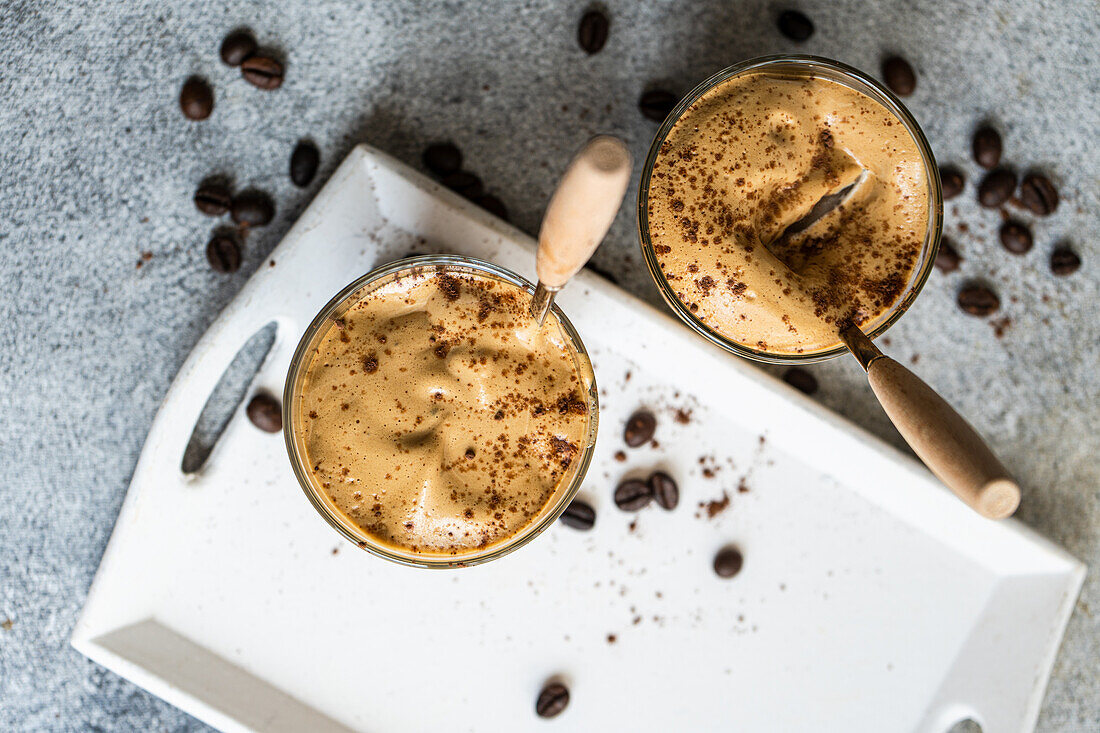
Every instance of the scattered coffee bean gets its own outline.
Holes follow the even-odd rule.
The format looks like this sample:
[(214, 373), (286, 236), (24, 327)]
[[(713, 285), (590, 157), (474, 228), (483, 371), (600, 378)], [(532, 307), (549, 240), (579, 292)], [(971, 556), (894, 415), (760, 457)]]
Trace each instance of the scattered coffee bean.
[(949, 240), (942, 238), (934, 263), (935, 267), (945, 274), (952, 272), (958, 269), (962, 259)]
[(883, 77), (888, 87), (896, 94), (903, 97), (911, 95), (916, 88), (916, 76), (912, 67), (904, 58), (893, 56), (884, 61), (882, 69)]
[(983, 285), (971, 284), (961, 289), (957, 296), (957, 304), (960, 309), (973, 316), (982, 317), (990, 315), (999, 309), (1000, 302), (998, 296), (989, 288)]
[(651, 486), (644, 481), (636, 479), (629, 479), (619, 484), (614, 493), (614, 501), (619, 508), (624, 511), (638, 511), (647, 506), (654, 497)]
[(561, 713), (568, 705), (570, 698), (569, 690), (561, 683), (551, 683), (546, 685), (540, 693), (536, 703), (536, 712), (539, 717), (548, 718), (554, 717)]
[(587, 54), (592, 55), (598, 53), (604, 46), (608, 37), (609, 29), (609, 20), (606, 15), (598, 10), (588, 10), (582, 17), (578, 29), (578, 42), (580, 46)]
[(638, 105), (641, 112), (646, 118), (658, 122), (663, 122), (678, 102), (679, 98), (673, 93), (663, 90), (651, 90), (645, 92), (639, 100)]
[(444, 176), (460, 171), (463, 159), (461, 151), (453, 143), (447, 142), (430, 144), (422, 153), (422, 162), (429, 171), (438, 176)]
[(1050, 260), (1050, 266), (1054, 275), (1059, 276), (1067, 276), (1077, 271), (1081, 265), (1081, 259), (1074, 251), (1065, 246), (1057, 247), (1052, 253)]
[(645, 410), (638, 410), (628, 420), (624, 429), (624, 441), (630, 447), (639, 447), (651, 440), (655, 432), (656, 424), (656, 418), (652, 413)]
[(972, 142), (972, 150), (975, 161), (984, 168), (993, 169), (999, 164), (1002, 153), (1002, 142), (1001, 137), (995, 129), (985, 126), (975, 132)]
[(1038, 216), (1046, 216), (1054, 212), (1059, 202), (1059, 197), (1057, 191), (1047, 177), (1037, 174), (1027, 174), (1021, 183), (1020, 200), (1025, 207)]
[(237, 31), (229, 35), (224, 39), (220, 48), (220, 56), (224, 63), (234, 67), (239, 66), (256, 51), (257, 45), (253, 35), (247, 31)]
[(962, 193), (965, 183), (965, 179), (962, 173), (958, 169), (951, 167), (941, 167), (940, 171), (942, 194), (944, 200), (952, 199)]
[(296, 146), (291, 154), (289, 172), (292, 182), (299, 187), (308, 186), (316, 174), (320, 160), (319, 150), (313, 143), (307, 140), (301, 140)]
[(208, 118), (212, 112), (214, 104), (214, 92), (206, 81), (198, 77), (191, 77), (186, 81), (181, 89), (179, 100), (181, 110), (185, 117), (194, 121), (199, 121)]
[(240, 66), (242, 77), (247, 81), (258, 88), (265, 90), (274, 90), (282, 85), (284, 77), (284, 69), (281, 63), (267, 56), (250, 56), (243, 61)]
[(560, 516), (560, 521), (570, 527), (579, 530), (586, 531), (592, 529), (595, 523), (596, 513), (593, 507), (585, 502), (575, 498)]
[(786, 10), (779, 15), (777, 24), (780, 32), (789, 39), (798, 42), (803, 42), (807, 40), (813, 35), (814, 29), (813, 24), (807, 16), (795, 10)]
[(232, 195), (228, 187), (216, 182), (205, 182), (199, 186), (194, 195), (194, 203), (199, 211), (209, 216), (221, 216), (228, 212), (232, 201)]
[(792, 367), (783, 374), (783, 380), (793, 387), (808, 395), (814, 394), (818, 389), (818, 383), (813, 374), (806, 370), (798, 367)]
[(737, 548), (731, 547), (726, 547), (719, 551), (715, 557), (713, 562), (714, 570), (719, 577), (725, 578), (729, 578), (733, 577), (739, 573), (743, 566), (743, 557), (741, 552)]
[(231, 215), (234, 222), (251, 226), (263, 226), (267, 224), (273, 219), (275, 212), (275, 206), (270, 197), (262, 191), (250, 190), (242, 193), (234, 198), (231, 207)]
[(240, 247), (237, 239), (234, 235), (227, 233), (217, 233), (209, 240), (206, 250), (206, 256), (213, 270), (222, 273), (233, 273), (239, 269), (241, 262), (241, 256)]
[(441, 179), (441, 183), (446, 187), (454, 191), (465, 198), (472, 199), (476, 198), (484, 194), (484, 188), (480, 179), (474, 174), (467, 171), (460, 170), (446, 176)]
[(253, 424), (260, 429), (270, 433), (275, 433), (282, 430), (282, 418), (280, 404), (275, 398), (267, 394), (261, 393), (254, 396), (246, 407), (246, 414)]
[(650, 476), (649, 481), (651, 491), (658, 505), (667, 510), (674, 510), (678, 504), (679, 498), (678, 487), (674, 479), (666, 473), (657, 471)]
[(1016, 187), (1016, 175), (1007, 169), (996, 169), (987, 174), (979, 185), (978, 194), (979, 203), (985, 208), (997, 208), (1009, 200)]
[(1003, 223), (999, 231), (1000, 240), (1005, 249), (1014, 254), (1021, 255), (1027, 253), (1033, 247), (1033, 237), (1031, 231), (1022, 223), (1010, 220)]

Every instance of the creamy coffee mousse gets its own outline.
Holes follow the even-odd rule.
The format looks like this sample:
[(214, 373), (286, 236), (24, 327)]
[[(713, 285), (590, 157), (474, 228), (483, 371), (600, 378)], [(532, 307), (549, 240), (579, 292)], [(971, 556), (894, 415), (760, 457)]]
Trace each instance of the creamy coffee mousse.
[(578, 369), (578, 356), (553, 314), (539, 329), (528, 312), (531, 294), (512, 284), (486, 276), (429, 269), (399, 276), (362, 296), (328, 329), (311, 358), (300, 394), (300, 412), (307, 460), (316, 483), (346, 517), (378, 543), (408, 554), (460, 556), (500, 545), (530, 526), (572, 480), (589, 432), (589, 378)]
[(863, 93), (827, 79), (762, 72), (736, 76), (708, 91), (681, 115), (656, 155), (648, 199), (649, 233), (658, 264), (675, 295), (699, 320), (726, 338), (754, 350), (779, 355), (813, 354), (839, 346), (839, 330), (849, 324), (872, 324), (903, 296), (918, 264), (928, 228), (927, 172), (918, 144), (893, 112)]

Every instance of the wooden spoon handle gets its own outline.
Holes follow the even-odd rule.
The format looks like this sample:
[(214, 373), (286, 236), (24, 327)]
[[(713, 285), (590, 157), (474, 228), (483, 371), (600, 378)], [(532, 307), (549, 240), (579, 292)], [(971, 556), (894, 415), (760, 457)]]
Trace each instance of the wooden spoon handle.
[(867, 366), (868, 382), (895, 426), (920, 458), (937, 477), (960, 498), (985, 517), (999, 519), (1013, 515), (1019, 503), (1021, 489), (978, 434), (947, 402), (918, 377), (896, 361), (884, 355), (878, 355)]
[(551, 290), (560, 289), (586, 263), (608, 231), (620, 207), (630, 178), (631, 160), (627, 148), (619, 139), (609, 136), (599, 136), (594, 138), (575, 156), (562, 178), (548, 206), (540, 228), (537, 261), (537, 272), (540, 282)]

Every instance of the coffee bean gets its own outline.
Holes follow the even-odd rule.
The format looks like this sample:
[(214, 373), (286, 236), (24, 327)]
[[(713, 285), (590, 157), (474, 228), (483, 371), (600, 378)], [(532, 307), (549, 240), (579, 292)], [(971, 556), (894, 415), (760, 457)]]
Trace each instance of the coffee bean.
[(987, 174), (979, 185), (978, 194), (979, 203), (985, 208), (996, 208), (1008, 201), (1016, 187), (1016, 175), (1007, 169), (996, 169)]
[(1050, 260), (1050, 266), (1054, 275), (1059, 276), (1067, 276), (1077, 271), (1081, 265), (1081, 259), (1074, 251), (1065, 246), (1057, 247), (1052, 253)]
[(655, 433), (656, 419), (652, 413), (644, 410), (638, 410), (628, 420), (624, 429), (624, 440), (629, 447), (638, 447), (650, 441)]
[(1020, 196), (1021, 203), (1032, 212), (1039, 216), (1046, 216), (1052, 213), (1058, 207), (1059, 199), (1057, 191), (1047, 177), (1037, 174), (1029, 174), (1024, 177), (1021, 185)]
[(934, 264), (937, 269), (946, 274), (954, 271), (958, 269), (962, 259), (949, 240), (941, 240)]
[(638, 511), (648, 505), (653, 498), (653, 492), (651, 486), (646, 482), (636, 479), (629, 479), (619, 484), (614, 493), (614, 500), (619, 509), (626, 511)]
[(649, 484), (653, 495), (658, 505), (667, 510), (674, 510), (678, 504), (679, 498), (678, 487), (674, 479), (666, 473), (659, 471), (652, 474), (649, 478)]
[(678, 102), (679, 98), (672, 93), (664, 90), (651, 90), (645, 92), (639, 100), (638, 105), (641, 112), (646, 118), (658, 122), (663, 122)]
[(465, 198), (474, 199), (484, 194), (484, 188), (482, 182), (476, 175), (467, 171), (460, 170), (446, 176), (441, 179), (441, 183), (446, 187), (454, 191)]
[(714, 570), (719, 577), (725, 578), (729, 578), (733, 577), (739, 573), (743, 566), (743, 557), (741, 552), (735, 547), (726, 547), (719, 551), (715, 557), (713, 562)]
[(540, 693), (536, 703), (536, 712), (538, 716), (545, 718), (552, 718), (561, 713), (568, 705), (570, 698), (569, 690), (561, 683), (551, 683), (546, 685)]
[(234, 198), (231, 207), (231, 215), (234, 222), (251, 226), (263, 226), (267, 224), (273, 219), (275, 212), (275, 207), (270, 197), (262, 191), (250, 190), (242, 193)]
[(964, 175), (957, 169), (952, 167), (941, 167), (940, 171), (942, 194), (944, 200), (952, 199), (962, 193), (965, 183)]
[(592, 529), (595, 523), (596, 515), (594, 508), (582, 500), (574, 499), (560, 516), (561, 522), (570, 527), (579, 530), (586, 531)]
[(1002, 142), (1001, 137), (995, 129), (985, 126), (975, 132), (972, 142), (972, 150), (975, 161), (984, 168), (993, 169), (999, 164), (1002, 153)]
[(220, 48), (220, 56), (224, 63), (234, 67), (239, 66), (256, 51), (257, 45), (255, 39), (249, 31), (239, 31), (230, 34), (223, 41)]
[(246, 407), (246, 414), (253, 424), (260, 429), (270, 433), (275, 433), (282, 430), (282, 416), (279, 402), (273, 397), (263, 392), (254, 396)]
[(1001, 227), (999, 232), (1000, 240), (1005, 249), (1014, 254), (1021, 255), (1027, 253), (1033, 247), (1033, 239), (1031, 231), (1022, 223), (1015, 221), (1006, 221)]
[(809, 39), (812, 35), (814, 31), (814, 26), (808, 17), (798, 11), (792, 10), (786, 10), (779, 15), (777, 23), (780, 31), (784, 36), (791, 40), (798, 42), (803, 42)]
[(897, 56), (893, 56), (884, 61), (882, 69), (883, 77), (888, 87), (896, 94), (903, 97), (911, 95), (916, 88), (916, 78), (914, 70), (906, 60)]
[(290, 160), (289, 174), (292, 181), (297, 187), (306, 187), (313, 179), (319, 166), (320, 156), (318, 148), (311, 141), (303, 140), (297, 144), (292, 153)]
[(490, 194), (485, 194), (474, 199), (474, 203), (500, 219), (507, 221), (508, 217), (507, 210), (503, 203), (500, 199)]
[(587, 54), (592, 55), (598, 53), (604, 46), (608, 37), (609, 29), (609, 21), (606, 15), (598, 10), (593, 9), (583, 15), (578, 28), (578, 42), (580, 46)]
[(196, 208), (201, 212), (209, 216), (223, 216), (228, 211), (232, 201), (232, 194), (228, 187), (220, 183), (214, 182), (203, 182), (196, 191), (193, 198)]
[(214, 104), (214, 92), (206, 81), (198, 77), (191, 77), (186, 81), (181, 89), (179, 100), (181, 110), (185, 117), (194, 121), (199, 121), (208, 118), (212, 112)]
[(234, 235), (227, 233), (217, 233), (209, 240), (206, 250), (206, 256), (213, 270), (222, 273), (233, 273), (239, 269), (241, 262), (241, 255), (239, 243)]
[(284, 76), (284, 69), (281, 63), (267, 56), (249, 56), (240, 65), (242, 77), (251, 84), (263, 90), (274, 90), (281, 86)]
[(997, 311), (1000, 304), (998, 296), (986, 286), (977, 284), (971, 284), (961, 289), (957, 296), (957, 304), (960, 309), (971, 315), (979, 317), (987, 316)]
[(430, 144), (422, 153), (422, 162), (429, 171), (438, 176), (445, 176), (460, 170), (463, 159), (462, 153), (452, 142)]
[(783, 380), (793, 387), (808, 395), (814, 394), (818, 389), (818, 383), (813, 374), (806, 370), (796, 367), (792, 367), (783, 374)]

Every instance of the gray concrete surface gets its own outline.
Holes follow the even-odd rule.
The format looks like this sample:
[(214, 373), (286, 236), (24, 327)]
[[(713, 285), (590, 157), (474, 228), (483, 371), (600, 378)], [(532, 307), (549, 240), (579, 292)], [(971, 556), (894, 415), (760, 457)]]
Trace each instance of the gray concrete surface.
[[(0, 471), (0, 620), (12, 622), (0, 630), (0, 730), (199, 730), (203, 725), (77, 655), (67, 643), (157, 405), (191, 346), (288, 228), (323, 180), (355, 142), (368, 141), (416, 165), (425, 142), (452, 138), (523, 229), (534, 232), (555, 176), (575, 146), (598, 130), (622, 135), (640, 159), (656, 126), (637, 113), (634, 101), (651, 81), (683, 92), (712, 71), (749, 56), (793, 50), (828, 55), (874, 72), (884, 52), (903, 52), (920, 74), (910, 105), (942, 161), (959, 163), (969, 178), (966, 194), (948, 206), (948, 230), (966, 259), (959, 273), (933, 275), (920, 301), (889, 335), (888, 352), (910, 361), (986, 434), (1026, 486), (1020, 518), (1094, 566), (1100, 565), (1100, 244), (1100, 146), (1096, 144), (1100, 19), (1095, 0), (1028, 2), (1009, 0), (928, 1), (650, 2), (606, 0), (614, 23), (606, 49), (591, 59), (577, 50), (575, 25), (587, 2), (340, 2), (270, 5), (247, 1), (109, 0), (82, 2), (7, 0), (0, 5)], [(1008, 256), (995, 241), (999, 217), (973, 205), (976, 167), (968, 161), (969, 131), (984, 119), (1002, 129), (1010, 165), (1050, 171), (1064, 198), (1056, 215), (1035, 223), (1036, 247), (1025, 257)], [(1095, 731), (1100, 725), (1100, 586), (1093, 572), (1080, 599), (1056, 665), (1038, 727), (1044, 731)], [(196, 183), (211, 172), (231, 172), (239, 183), (266, 187), (279, 201), (278, 219), (249, 240), (243, 271), (228, 277), (210, 272), (202, 252), (212, 224), (189, 201)], [(287, 84), (271, 94), (253, 89), (216, 58), (221, 37), (243, 24), (288, 58)], [(901, 444), (850, 362), (839, 361), (816, 367), (821, 401), (896, 444)], [(637, 294), (657, 299), (636, 252), (632, 211), (624, 209), (597, 260)], [(988, 321), (961, 315), (953, 304), (954, 292), (969, 278), (985, 279), (999, 291), (1011, 323), (999, 339)], [(192, 72), (207, 76), (216, 88), (216, 113), (201, 125), (183, 120), (175, 102), (181, 82)], [(323, 153), (323, 174), (306, 192), (292, 188), (285, 173), (292, 145), (302, 135), (315, 139)], [(772, 22), (780, 5), (802, 6), (817, 23), (817, 35), (800, 47), (780, 37)], [(1085, 263), (1071, 278), (1053, 278), (1046, 263), (1053, 245), (1071, 241)]]

